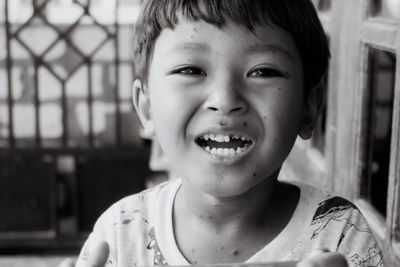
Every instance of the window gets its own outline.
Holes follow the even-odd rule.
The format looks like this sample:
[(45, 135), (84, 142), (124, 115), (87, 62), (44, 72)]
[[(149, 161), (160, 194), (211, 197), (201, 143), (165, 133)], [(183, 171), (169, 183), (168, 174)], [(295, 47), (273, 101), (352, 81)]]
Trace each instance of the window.
[(144, 189), (146, 178), (148, 174), (148, 148), (144, 147), (138, 128), (138, 119), (132, 108), (131, 95), (132, 71), (128, 38), (132, 21), (140, 4), (140, 0), (128, 1), (106, 0), (87, 1), (59, 0), (8, 0), (0, 2), (0, 139), (0, 212), (10, 215), (0, 222), (0, 251), (26, 248), (27, 253), (36, 248), (73, 249), (78, 250), (95, 220), (106, 207), (122, 197)]
[(364, 152), (364, 168), (362, 176), (362, 190), (361, 194), (384, 216), (386, 216), (387, 194), (390, 161), (392, 126), (395, 73), (396, 71), (396, 59), (395, 54), (371, 48), (369, 54), (369, 72), (368, 70), (369, 79), (367, 93), (369, 95), (364, 113), (366, 117), (366, 121), (364, 131), (366, 136)]
[(373, 0), (371, 4), (371, 8), (370, 11), (372, 15), (373, 16), (394, 20), (400, 20), (400, 2), (397, 0)]
[[(329, 189), (342, 196), (354, 201), (366, 217), (384, 254), (386, 266), (400, 266), (400, 57), (400, 0), (373, 0), (333, 1), (313, 0), (327, 35), (329, 36), (332, 56), (328, 78), (328, 88), (325, 128), (319, 128), (324, 133), (324, 140), (319, 138), (318, 128), (316, 138), (309, 144), (305, 142), (297, 142), (288, 160), (289, 170), (293, 170), (290, 174), (296, 179)], [(314, 151), (321, 151), (321, 140), (325, 142), (323, 153), (316, 157)]]

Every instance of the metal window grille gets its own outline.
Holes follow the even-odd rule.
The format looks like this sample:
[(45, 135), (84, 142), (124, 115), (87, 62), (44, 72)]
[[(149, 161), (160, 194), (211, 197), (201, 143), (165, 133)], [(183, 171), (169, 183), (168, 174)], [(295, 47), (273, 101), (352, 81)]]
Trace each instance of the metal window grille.
[(0, 250), (19, 248), (50, 248), (80, 247), (82, 239), (91, 228), (95, 220), (105, 208), (123, 196), (142, 190), (148, 173), (147, 163), (148, 151), (138, 132), (138, 119), (132, 108), (130, 90), (132, 74), (129, 46), (130, 28), (141, 0), (5, 0), (0, 5), (0, 48), (0, 119), (0, 213), (7, 215), (0, 219)]

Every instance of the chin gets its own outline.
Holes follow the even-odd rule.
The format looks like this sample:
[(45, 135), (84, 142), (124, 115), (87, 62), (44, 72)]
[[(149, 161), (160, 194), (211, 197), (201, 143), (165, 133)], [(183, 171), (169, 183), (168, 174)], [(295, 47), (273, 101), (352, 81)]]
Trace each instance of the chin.
[(246, 183), (234, 181), (228, 178), (223, 181), (219, 183), (212, 183), (204, 184), (202, 185), (203, 191), (215, 197), (222, 198), (228, 198), (240, 196), (246, 194), (246, 193), (257, 185), (257, 182), (251, 183), (248, 180)]

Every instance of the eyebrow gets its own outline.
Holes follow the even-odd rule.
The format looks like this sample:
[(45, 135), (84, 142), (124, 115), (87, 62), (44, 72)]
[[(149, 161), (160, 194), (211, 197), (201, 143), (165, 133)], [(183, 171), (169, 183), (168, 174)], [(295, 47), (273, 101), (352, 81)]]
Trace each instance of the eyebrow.
[(289, 59), (290, 61), (294, 62), (295, 60), (295, 58), (293, 54), (287, 49), (281, 45), (277, 44), (255, 43), (257, 44), (253, 44), (249, 45), (247, 49), (254, 52), (258, 52), (271, 51), (274, 53), (278, 53)]
[[(295, 61), (294, 56), (289, 50), (278, 44), (256, 43), (254, 44), (250, 44), (246, 49), (253, 52), (261, 52), (270, 51), (274, 53), (278, 53), (284, 56), (285, 57), (289, 60), (293, 62)], [(178, 50), (191, 51), (195, 50), (197, 51), (204, 52), (208, 52), (212, 50), (211, 46), (207, 44), (199, 42), (182, 42), (184, 43), (179, 43), (173, 46), (169, 51), (170, 52)]]
[(184, 43), (179, 43), (173, 46), (169, 51), (182, 50), (191, 51), (195, 50), (197, 51), (206, 52), (211, 50), (211, 48), (208, 44), (197, 42), (182, 42)]

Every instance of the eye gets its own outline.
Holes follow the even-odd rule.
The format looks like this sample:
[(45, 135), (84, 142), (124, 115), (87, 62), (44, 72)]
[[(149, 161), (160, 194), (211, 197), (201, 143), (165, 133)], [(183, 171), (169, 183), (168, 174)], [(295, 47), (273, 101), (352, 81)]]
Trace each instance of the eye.
[(282, 72), (272, 68), (256, 68), (258, 69), (251, 70), (248, 74), (247, 76), (249, 77), (262, 78), (266, 78), (283, 77), (287, 77), (287, 74), (283, 73)]
[(180, 68), (174, 71), (173, 70), (173, 74), (191, 75), (206, 75), (205, 71), (197, 67), (182, 67), (184, 68)]

